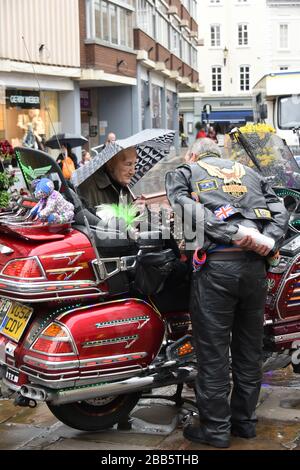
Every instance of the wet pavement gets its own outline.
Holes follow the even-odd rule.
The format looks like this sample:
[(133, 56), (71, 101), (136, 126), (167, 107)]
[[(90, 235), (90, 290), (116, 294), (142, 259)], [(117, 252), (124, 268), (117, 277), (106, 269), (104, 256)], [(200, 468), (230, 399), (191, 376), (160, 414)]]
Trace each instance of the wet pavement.
[[(182, 427), (194, 410), (190, 404), (184, 403), (179, 409), (169, 400), (150, 398), (140, 400), (130, 416), (130, 429), (119, 429), (115, 427), (105, 431), (92, 433), (75, 430), (57, 421), (44, 404), (40, 404), (34, 409), (15, 407), (10, 400), (0, 400), (0, 450), (63, 450), (132, 451), (140, 450), (147, 451), (190, 451), (211, 450), (212, 448), (204, 445), (192, 443), (183, 438)], [(257, 409), (258, 422), (256, 438), (250, 440), (234, 437), (232, 439), (230, 450), (300, 450), (300, 376), (293, 374), (291, 368), (283, 370), (265, 374), (264, 381)], [(175, 392), (175, 387), (165, 387), (154, 392), (161, 395), (170, 396)], [(185, 386), (183, 396), (191, 401), (194, 397), (193, 390)]]

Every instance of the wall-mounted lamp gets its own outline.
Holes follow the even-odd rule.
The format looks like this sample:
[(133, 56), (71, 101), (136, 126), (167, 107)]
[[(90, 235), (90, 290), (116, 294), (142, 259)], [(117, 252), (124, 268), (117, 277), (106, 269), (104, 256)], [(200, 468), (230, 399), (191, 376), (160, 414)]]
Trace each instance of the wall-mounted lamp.
[(223, 50), (223, 61), (225, 67), (227, 63), (227, 61), (229, 51), (226, 46), (225, 46)]

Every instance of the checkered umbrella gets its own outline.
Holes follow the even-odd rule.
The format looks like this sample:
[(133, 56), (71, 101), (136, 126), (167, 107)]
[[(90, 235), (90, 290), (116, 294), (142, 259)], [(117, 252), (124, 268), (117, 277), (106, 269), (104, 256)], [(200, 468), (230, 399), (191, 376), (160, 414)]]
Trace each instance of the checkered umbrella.
[(78, 169), (72, 175), (71, 181), (76, 188), (106, 163), (121, 150), (131, 147), (135, 147), (137, 154), (136, 172), (131, 181), (130, 186), (135, 184), (157, 163), (165, 156), (169, 153), (175, 135), (175, 131), (166, 129), (146, 129), (128, 138), (122, 140), (118, 140), (108, 145), (89, 162)]

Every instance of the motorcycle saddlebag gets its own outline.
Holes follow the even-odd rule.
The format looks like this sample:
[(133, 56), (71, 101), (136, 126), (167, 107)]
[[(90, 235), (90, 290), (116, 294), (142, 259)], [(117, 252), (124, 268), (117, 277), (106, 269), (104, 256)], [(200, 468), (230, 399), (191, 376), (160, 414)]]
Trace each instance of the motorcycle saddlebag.
[(166, 280), (174, 268), (176, 263), (176, 257), (172, 249), (167, 249), (162, 251), (150, 253), (142, 253), (137, 256), (137, 260), (135, 280), (135, 286), (137, 290), (146, 295), (152, 295), (161, 291)]

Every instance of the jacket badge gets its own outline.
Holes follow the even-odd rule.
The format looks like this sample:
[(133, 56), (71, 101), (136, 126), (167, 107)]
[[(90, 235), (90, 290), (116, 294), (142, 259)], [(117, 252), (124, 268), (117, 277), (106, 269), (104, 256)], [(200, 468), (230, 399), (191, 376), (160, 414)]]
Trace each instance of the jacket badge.
[(218, 184), (216, 179), (208, 179), (206, 180), (202, 180), (198, 182), (196, 182), (196, 187), (197, 185), (198, 192), (205, 192), (215, 190), (219, 189), (218, 188)]
[(228, 194), (235, 198), (241, 197), (248, 192), (247, 186), (242, 184), (242, 178), (246, 175), (245, 168), (239, 162), (235, 162), (231, 169), (229, 168), (220, 168), (216, 166), (207, 163), (203, 161), (198, 162), (199, 166), (206, 170), (210, 176), (217, 177), (225, 181), (222, 187), (223, 192)]
[(272, 216), (270, 211), (266, 209), (262, 209), (256, 208), (255, 210), (254, 208), (255, 215), (256, 213), (257, 218), (272, 219)]
[(228, 205), (222, 206), (214, 211), (215, 214), (217, 218), (221, 220), (225, 220), (236, 213), (237, 212), (231, 205), (227, 204)]

